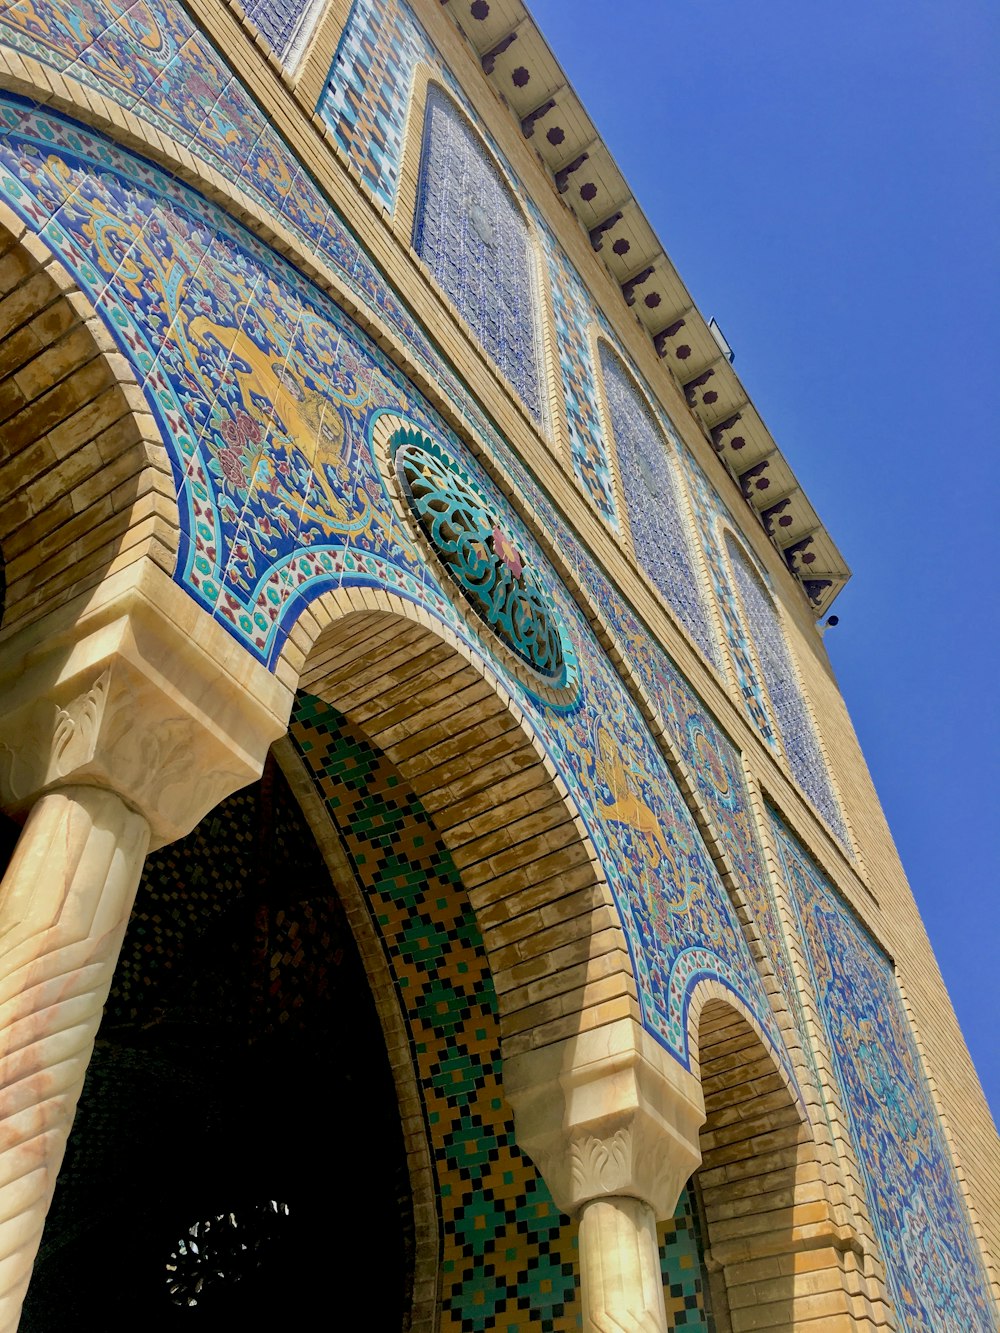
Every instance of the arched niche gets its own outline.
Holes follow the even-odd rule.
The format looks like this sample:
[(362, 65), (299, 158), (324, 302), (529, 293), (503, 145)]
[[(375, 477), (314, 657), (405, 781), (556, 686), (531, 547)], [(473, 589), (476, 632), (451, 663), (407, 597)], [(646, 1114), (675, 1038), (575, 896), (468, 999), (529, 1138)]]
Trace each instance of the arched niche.
[(288, 742), (279, 747), (281, 760), (340, 885), (350, 884), (351, 901), (344, 899), (364, 956), (397, 1085), (412, 1186), (415, 1254), (411, 1330), (483, 1328), (529, 1323), (561, 1330), (575, 1327), (578, 1285), (572, 1224), (555, 1206), (539, 1174), (517, 1146), (510, 1109), (504, 1098), (498, 996), (476, 914), (457, 868), (429, 812), (400, 771), (362, 727), (316, 696), (300, 693), (293, 711)]
[(605, 410), (616, 446), (618, 467), (631, 536), (638, 561), (706, 657), (718, 666), (718, 651), (706, 591), (702, 582), (692, 528), (676, 458), (652, 406), (629, 367), (605, 338), (597, 339)]
[(780, 612), (755, 563), (731, 531), (724, 529), (724, 537), (735, 588), (742, 604), (743, 616), (769, 699), (773, 718), (792, 774), (817, 809), (845, 846), (849, 846), (849, 839), (816, 728), (809, 709), (790, 650)]
[(540, 299), (533, 230), (498, 164), (469, 120), (439, 83), (427, 84), (418, 183), (413, 226), (413, 245), (489, 357), (511, 385), (536, 421), (543, 422), (546, 412), (545, 358), (540, 333)]

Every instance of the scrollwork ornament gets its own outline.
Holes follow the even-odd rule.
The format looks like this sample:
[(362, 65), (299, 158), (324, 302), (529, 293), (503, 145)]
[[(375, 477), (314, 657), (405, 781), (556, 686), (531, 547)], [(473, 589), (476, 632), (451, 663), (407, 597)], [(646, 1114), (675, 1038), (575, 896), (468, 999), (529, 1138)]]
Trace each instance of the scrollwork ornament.
[(441, 446), (416, 428), (404, 426), (393, 434), (389, 444), (397, 484), (410, 514), (451, 583), (456, 587), (480, 624), (485, 626), (513, 659), (519, 675), (530, 677), (527, 683), (559, 690), (575, 686), (577, 660), (563, 628), (557, 606), (547, 587), (540, 560), (519, 535), (515, 523), (498, 509), (461, 467)]

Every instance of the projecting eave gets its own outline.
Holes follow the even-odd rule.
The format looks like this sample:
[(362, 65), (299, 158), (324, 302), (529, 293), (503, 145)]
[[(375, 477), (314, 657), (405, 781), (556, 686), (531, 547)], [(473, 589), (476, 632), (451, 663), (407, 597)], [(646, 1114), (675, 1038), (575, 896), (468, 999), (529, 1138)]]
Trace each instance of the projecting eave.
[(537, 26), (520, 0), (442, 0), (472, 46), (485, 73), (520, 124), (520, 132), (538, 154), (564, 203), (573, 211), (628, 305), (646, 330), (661, 361), (683, 391), (690, 410), (800, 584), (817, 617), (826, 613), (851, 572), (802, 490), (706, 321), (699, 311)]

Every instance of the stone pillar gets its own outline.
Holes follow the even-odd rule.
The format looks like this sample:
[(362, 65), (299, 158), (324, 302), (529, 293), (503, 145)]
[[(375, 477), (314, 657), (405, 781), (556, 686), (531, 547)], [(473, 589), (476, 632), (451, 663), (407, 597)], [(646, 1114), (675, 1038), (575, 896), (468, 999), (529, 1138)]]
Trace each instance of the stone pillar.
[(114, 793), (86, 787), (71, 787), (41, 796), (32, 809), (0, 891), (0, 1094), (3, 1116), (0, 1133), (0, 1329), (15, 1329), (31, 1268), (137, 886), (150, 836), (148, 823)]
[(579, 1216), (579, 1242), (584, 1330), (641, 1330), (645, 1333), (664, 1333), (667, 1329), (657, 1236), (657, 1220), (650, 1204), (628, 1195), (590, 1200), (581, 1206)]
[(0, 801), (9, 813), (27, 818), (0, 890), (0, 1333), (14, 1331), (147, 850), (185, 834), (222, 798), (259, 776), (270, 743), (285, 731), (291, 696), (159, 570), (139, 566), (130, 578), (100, 590), (84, 607), (31, 627), (0, 647)]
[(672, 1215), (684, 1184), (701, 1161), (697, 1135), (705, 1117), (700, 1085), (632, 1019), (625, 1019), (554, 1045), (513, 1057), (504, 1063), (504, 1091), (514, 1110), (516, 1142), (531, 1156), (560, 1209), (578, 1218), (585, 1333), (665, 1333), (667, 1326), (655, 1223)]

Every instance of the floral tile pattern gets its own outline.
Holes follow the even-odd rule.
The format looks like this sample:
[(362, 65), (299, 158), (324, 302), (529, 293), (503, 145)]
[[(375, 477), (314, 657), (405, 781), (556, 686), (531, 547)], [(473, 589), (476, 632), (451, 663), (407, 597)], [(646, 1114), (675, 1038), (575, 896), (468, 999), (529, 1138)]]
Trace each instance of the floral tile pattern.
[(743, 622), (748, 625), (791, 771), (796, 780), (843, 844), (849, 846), (848, 836), (815, 729), (798, 681), (777, 611), (762, 583), (760, 574), (751, 567), (742, 549), (727, 535), (726, 546), (745, 613)]
[[(646, 1026), (684, 1063), (688, 1060), (685, 1013), (698, 978), (715, 977), (744, 1000), (786, 1068), (789, 1062), (739, 921), (682, 797), (640, 714), (578, 607), (516, 513), (471, 455), (393, 365), (327, 297), (214, 206), (179, 182), (108, 141), (53, 114), (7, 98), (0, 105), (0, 192), (31, 223), (92, 297), (144, 386), (171, 455), (183, 529), (176, 577), (255, 657), (273, 663), (299, 608), (328, 588), (351, 584), (383, 587), (425, 608), (464, 641), (473, 657), (489, 659), (489, 646), (459, 611), (393, 513), (370, 443), (374, 422), (388, 410), (443, 444), (503, 521), (508, 540), (543, 577), (581, 670), (577, 701), (558, 707), (535, 695), (494, 658), (490, 661), (568, 786), (603, 864), (629, 942)], [(483, 441), (528, 500), (538, 491), (503, 443), (493, 434)]]
[(648, 404), (617, 353), (602, 338), (599, 351), (608, 411), (615, 439), (630, 526), (639, 561), (708, 659), (717, 665), (719, 660), (709, 613), (699, 581), (684, 500), (666, 440)]
[[(161, 129), (250, 195), (338, 273), (359, 300), (388, 323), (426, 370), (435, 369), (442, 389), (460, 409), (468, 397), (434, 353), (431, 340), (374, 269), (367, 254), (245, 88), (233, 76), (220, 52), (196, 29), (177, 0), (141, 0), (129, 7), (116, 0), (87, 0), (69, 13), (58, 0), (33, 0), (31, 5), (0, 9), (0, 42), (71, 75)], [(420, 60), (428, 60), (468, 113), (468, 109), (450, 73), (403, 0), (355, 0), (318, 110), (336, 134), (357, 172), (391, 211), (395, 201), (413, 70)], [(569, 339), (560, 355), (566, 384), (574, 471), (601, 514), (617, 528), (609, 465), (598, 422), (595, 375), (581, 330), (590, 323), (589, 302), (573, 269), (535, 212), (552, 276), (557, 317)], [(488, 143), (509, 178), (514, 178), (506, 160), (487, 135)]]
[(543, 417), (539, 368), (542, 362), (539, 334), (539, 306), (527, 223), (507, 184), (461, 111), (436, 83), (430, 87), (427, 98), (413, 244), (491, 359), (512, 385), (536, 421)]
[(739, 753), (705, 708), (670, 657), (640, 621), (632, 609), (578, 545), (574, 546), (566, 535), (567, 548), (573, 559), (575, 573), (613, 629), (619, 651), (637, 676), (672, 746), (688, 767), (728, 857), (745, 902), (753, 918), (756, 934), (779, 982), (786, 1007), (796, 1023), (803, 1050), (810, 1050), (784, 937), (767, 874)]
[(429, 337), (376, 270), (373, 262), (245, 87), (234, 77), (224, 57), (192, 23), (185, 8), (174, 0), (138, 0), (128, 7), (117, 0), (88, 0), (66, 7), (57, 0), (32, 0), (32, 4), (0, 8), (0, 42), (70, 75), (164, 132), (247, 194), (336, 272), (359, 302), (390, 327), (421, 365), (436, 376), (442, 389), (461, 410), (468, 396), (441, 361)]
[(948, 1150), (890, 962), (846, 906), (773, 810), (771, 816), (785, 883), (797, 917), (829, 1049), (842, 1093), (855, 1150), (862, 1170), (869, 1208), (886, 1264), (889, 1287), (902, 1333), (988, 1333), (994, 1326), (986, 1278)]

